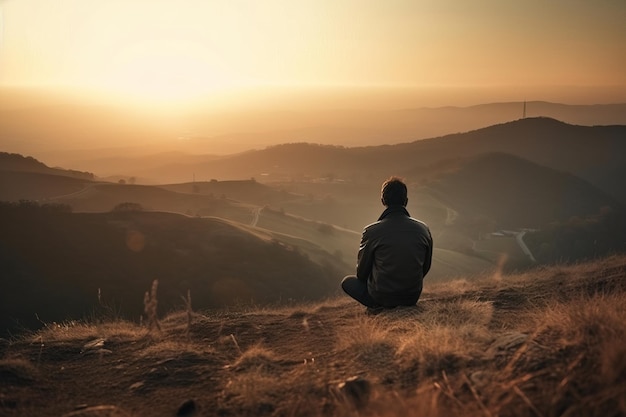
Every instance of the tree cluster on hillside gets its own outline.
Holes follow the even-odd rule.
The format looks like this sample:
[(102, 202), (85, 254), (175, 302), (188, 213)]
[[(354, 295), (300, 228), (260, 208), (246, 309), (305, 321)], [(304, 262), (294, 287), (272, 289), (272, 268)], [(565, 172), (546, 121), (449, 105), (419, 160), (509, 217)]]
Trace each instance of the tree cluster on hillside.
[(130, 202), (124, 202), (116, 205), (111, 211), (114, 212), (130, 212), (143, 211), (144, 209), (142, 205), (138, 203)]
[(601, 257), (608, 254), (626, 252), (626, 213), (622, 210), (615, 210), (605, 206), (597, 215), (583, 217), (572, 217), (564, 222), (555, 222), (545, 229), (527, 234), (524, 239), (538, 262), (545, 263), (572, 262)]
[(13, 211), (13, 212), (20, 211), (26, 211), (33, 212), (37, 211), (41, 212), (68, 213), (72, 212), (72, 207), (66, 204), (52, 203), (46, 203), (42, 204), (36, 201), (28, 200), (21, 200), (17, 202), (0, 201), (0, 212)]

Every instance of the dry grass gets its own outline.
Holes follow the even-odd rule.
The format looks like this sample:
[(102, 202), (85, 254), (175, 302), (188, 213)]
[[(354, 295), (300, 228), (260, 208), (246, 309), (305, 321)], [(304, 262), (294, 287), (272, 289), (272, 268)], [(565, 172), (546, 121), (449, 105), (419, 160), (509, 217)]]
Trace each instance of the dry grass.
[(33, 343), (44, 342), (54, 342), (59, 343), (68, 342), (81, 342), (99, 338), (114, 339), (122, 341), (136, 341), (142, 338), (145, 334), (145, 330), (130, 321), (115, 321), (100, 323), (95, 323), (75, 321), (69, 321), (61, 323), (53, 323), (49, 324), (43, 329), (34, 334), (30, 335), (26, 338)]
[(626, 415), (626, 337), (626, 293), (608, 294), (600, 293), (593, 295), (579, 294), (567, 303), (559, 303), (548, 307), (540, 312), (533, 312), (537, 328), (536, 342), (545, 346), (554, 358), (554, 366), (567, 370), (560, 382), (552, 403), (564, 403), (574, 395), (582, 400), (568, 409), (569, 415), (600, 415), (602, 409), (609, 415)]
[(257, 371), (261, 373), (270, 373), (280, 368), (279, 362), (275, 354), (271, 351), (259, 345), (256, 345), (251, 347), (241, 354), (241, 355), (232, 366), (233, 369), (239, 372), (251, 371)]
[[(128, 322), (52, 324), (37, 334), (10, 343), (0, 364), (0, 373), (15, 376), (12, 384), (0, 383), (0, 399), (25, 396), (42, 415), (59, 415), (68, 410), (55, 397), (61, 397), (94, 398), (133, 410), (135, 417), (172, 415), (171, 408), (185, 398), (196, 398), (203, 415), (278, 416), (517, 416), (626, 416), (626, 257), (615, 257), (587, 264), (546, 268), (499, 279), (487, 276), (475, 282), (461, 281), (429, 288), (417, 307), (392, 309), (375, 316), (366, 316), (363, 309), (347, 298), (276, 308), (244, 308), (194, 314), (190, 322), (189, 311), (180, 311), (163, 318), (158, 336), (146, 337), (146, 329)], [(355, 375), (367, 381), (371, 389), (366, 397), (356, 400), (338, 391), (340, 383)], [(96, 377), (112, 389), (90, 390), (88, 382)], [(86, 355), (91, 345), (101, 350), (99, 356)], [(42, 392), (37, 386), (43, 379), (51, 389)], [(67, 385), (68, 378), (79, 383)], [(19, 415), (19, 405), (13, 415)]]
[(172, 340), (163, 340), (155, 341), (146, 345), (137, 356), (142, 358), (161, 359), (169, 359), (178, 358), (184, 356), (198, 356), (198, 357), (215, 354), (216, 350), (208, 344), (204, 346), (197, 344), (191, 344), (186, 341), (178, 339)]
[(21, 358), (8, 358), (0, 360), (0, 380), (6, 383), (7, 382), (18, 385), (29, 384), (38, 379), (38, 372), (35, 366), (28, 360)]
[(266, 375), (261, 372), (257, 371), (236, 375), (229, 379), (224, 389), (221, 394), (219, 403), (222, 409), (228, 409), (236, 415), (251, 416), (266, 414), (270, 413), (275, 410), (275, 405), (280, 395), (282, 384), (274, 378)]

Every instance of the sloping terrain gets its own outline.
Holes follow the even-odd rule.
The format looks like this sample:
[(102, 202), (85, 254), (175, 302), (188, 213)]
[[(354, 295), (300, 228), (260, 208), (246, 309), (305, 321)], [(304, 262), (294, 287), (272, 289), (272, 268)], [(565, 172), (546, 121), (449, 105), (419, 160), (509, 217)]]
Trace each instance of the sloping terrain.
[[(327, 181), (323, 183), (307, 182), (276, 183), (271, 186), (257, 182), (253, 179), (237, 181), (212, 181), (154, 186), (86, 181), (55, 175), (2, 171), (0, 175), (0, 201), (34, 200), (44, 204), (65, 204), (76, 212), (106, 212), (122, 209), (127, 205), (138, 205), (145, 210), (170, 211), (189, 215), (219, 217), (264, 229), (281, 241), (290, 242), (304, 249), (310, 248), (327, 256), (331, 255), (349, 265), (354, 265), (361, 230), (367, 224), (375, 220), (382, 210), (379, 200), (379, 184), (365, 185)], [(437, 241), (444, 246), (435, 249), (435, 265), (430, 278), (436, 280), (478, 273), (493, 267), (492, 263), (446, 246), (446, 239)], [(449, 209), (439, 201), (417, 190), (411, 190), (410, 211), (436, 228), (440, 228), (447, 219)], [(285, 213), (284, 208), (299, 215)], [(313, 252), (306, 250), (308, 256), (315, 256)]]
[(49, 325), (46, 329), (5, 342), (0, 346), (0, 411), (7, 416), (78, 416), (109, 415), (139, 417), (192, 416), (426, 416), (626, 416), (626, 349), (624, 345), (626, 304), (626, 258), (622, 256), (574, 266), (537, 269), (523, 275), (486, 277), (479, 285), (461, 281), (443, 286), (427, 287), (417, 307), (388, 310), (374, 316), (364, 315), (364, 309), (345, 297), (318, 303), (276, 308), (201, 311), (171, 313), (160, 320), (161, 331), (122, 321), (68, 322)]
[(76, 193), (92, 185), (94, 181), (61, 175), (53, 175), (44, 173), (30, 172), (6, 171), (0, 170), (0, 201), (41, 200), (52, 199), (58, 197)]
[(246, 203), (251, 203), (263, 206), (263, 205), (291, 200), (299, 198), (299, 196), (274, 188), (251, 179), (252, 180), (227, 181), (207, 181), (187, 183), (158, 185), (161, 188), (180, 193), (190, 193), (212, 195), (220, 198), (224, 197)]
[(93, 173), (49, 167), (41, 161), (29, 156), (0, 152), (0, 201), (41, 200), (74, 193), (79, 191), (91, 185), (95, 178)]
[[(291, 215), (274, 211), (266, 208), (261, 211), (257, 227), (266, 229), (279, 237), (281, 241), (291, 242), (290, 236), (298, 238), (294, 242), (301, 247), (306, 247), (306, 242), (313, 243), (331, 253), (338, 259), (351, 266), (349, 273), (354, 273), (361, 233), (345, 229), (329, 224), (321, 222), (316, 222)], [(495, 263), (483, 257), (479, 257), (442, 247), (438, 243), (433, 252), (433, 265), (427, 278), (431, 282), (447, 281), (461, 276), (476, 275), (496, 268)]]
[[(488, 153), (453, 161), (449, 164), (440, 164), (439, 168), (432, 168), (424, 184), (452, 208), (467, 218), (487, 217), (499, 228), (543, 227), (551, 222), (566, 220), (573, 216), (583, 216), (598, 213), (602, 207), (618, 207), (619, 203), (595, 187), (580, 178), (539, 165), (509, 154), (499, 153)], [(412, 177), (418, 177), (423, 173), (417, 172)]]
[(568, 172), (585, 180), (623, 202), (626, 202), (626, 195), (618, 183), (618, 178), (622, 178), (626, 168), (626, 143), (625, 136), (626, 126), (574, 126), (550, 118), (528, 118), (467, 132), (397, 146), (404, 151), (419, 153), (420, 159), (428, 164), (450, 158), (471, 156), (489, 152), (507, 153), (556, 170)]
[(55, 198), (50, 201), (71, 206), (74, 211), (89, 212), (104, 212), (112, 210), (118, 205), (129, 202), (141, 205), (144, 209), (176, 212), (190, 215), (213, 216), (231, 218), (245, 223), (251, 221), (253, 206), (242, 204), (228, 199), (224, 196), (217, 196), (204, 194), (182, 193), (166, 190), (156, 186), (124, 184), (94, 183), (80, 192)]
[(236, 223), (216, 218), (194, 218), (172, 213), (151, 212), (70, 213), (50, 207), (18, 207), (3, 205), (0, 215), (0, 305), (1, 329), (36, 328), (42, 324), (37, 320), (61, 321), (67, 318), (80, 318), (92, 313), (94, 309), (107, 309), (113, 314), (131, 318), (138, 318), (143, 309), (142, 299), (154, 279), (159, 280), (161, 297), (158, 311), (164, 312), (181, 304), (181, 298), (191, 289), (196, 306), (204, 308), (232, 305), (243, 302), (264, 303), (291, 300), (317, 299), (337, 292), (337, 281), (351, 269), (335, 257), (319, 248), (307, 247), (306, 251), (299, 248), (296, 242), (284, 243), (276, 237), (260, 230), (251, 231)]
[[(5, 179), (4, 187), (0, 188), (0, 199), (8, 201), (34, 200), (44, 204), (65, 204), (76, 212), (107, 212), (123, 209), (127, 205), (138, 205), (145, 210), (167, 211), (190, 215), (218, 217), (257, 227), (277, 240), (299, 247), (307, 255), (320, 261), (332, 255), (333, 261), (350, 266), (344, 269), (343, 274), (353, 273), (361, 228), (376, 219), (382, 208), (377, 199), (378, 187), (355, 187), (349, 184), (327, 184), (301, 183), (280, 184), (271, 187), (252, 180), (234, 181), (216, 181), (154, 186), (94, 182), (53, 175), (4, 171), (0, 175), (0, 179)], [(444, 280), (459, 276), (476, 274), (493, 268), (494, 264), (490, 261), (443, 246), (435, 248), (434, 265), (429, 280)], [(421, 217), (425, 216), (436, 227), (444, 221), (445, 213), (438, 202), (423, 196), (414, 196), (410, 208)], [(285, 213), (282, 207), (316, 218), (330, 219), (326, 221), (313, 220)], [(349, 222), (354, 231), (332, 224), (333, 220), (343, 224)], [(325, 197), (319, 201), (311, 192), (321, 192)], [(271, 204), (282, 209), (272, 209), (266, 204)], [(298, 190), (291, 193), (288, 189)]]
[[(92, 182), (55, 175), (2, 171), (0, 175), (0, 199), (14, 201), (25, 199), (38, 201), (44, 204), (64, 204), (79, 212), (108, 212), (129, 205), (139, 205), (142, 209), (174, 212), (189, 215), (218, 217), (265, 229), (279, 240), (290, 241), (298, 246), (331, 254), (339, 261), (353, 266), (360, 230), (376, 219), (381, 211), (378, 182), (358, 183), (328, 178), (322, 181), (303, 180), (263, 184), (253, 179), (241, 180), (200, 182), (154, 186)], [(469, 157), (443, 160), (424, 169), (413, 169), (405, 172), (409, 181), (409, 212), (429, 224), (436, 238), (435, 265), (430, 279), (444, 280), (463, 275), (471, 275), (491, 269), (504, 257), (508, 258), (506, 268), (524, 268), (530, 263), (528, 257), (505, 242), (497, 250), (480, 248), (480, 237), (502, 228), (542, 228), (549, 224), (594, 215), (607, 208), (622, 211), (619, 203), (588, 183), (570, 174), (559, 172), (512, 155), (500, 153), (487, 153)], [(586, 251), (600, 255), (612, 252), (605, 250), (598, 252)], [(577, 259), (570, 253), (567, 259)]]
[(132, 173), (132, 166), (128, 166), (129, 174), (146, 177), (159, 178), (163, 181), (188, 181), (190, 172), (194, 172), (198, 178), (225, 178), (234, 179), (265, 178), (272, 181), (311, 179), (334, 177), (357, 182), (379, 182), (393, 173), (401, 175), (419, 168), (426, 170), (437, 162), (453, 158), (473, 156), (487, 152), (497, 152), (508, 153), (547, 167), (571, 173), (584, 179), (621, 201), (626, 201), (626, 195), (619, 181), (626, 173), (626, 126), (574, 126), (553, 119), (537, 117), (518, 120), (467, 132), (400, 144), (349, 148), (301, 143), (290, 143), (218, 158), (212, 156), (203, 161), (196, 161), (192, 163), (164, 165), (150, 171)]
[(31, 157), (25, 157), (19, 154), (12, 153), (0, 152), (0, 171), (25, 172), (56, 175), (83, 179), (84, 180), (90, 180), (94, 179), (94, 175), (92, 173), (73, 170), (69, 170), (58, 168), (52, 168), (37, 160)]
[(244, 203), (262, 205), (297, 198), (289, 193), (271, 188), (252, 180), (238, 181), (221, 181), (175, 184), (156, 186), (99, 182), (72, 176), (73, 171), (47, 169), (45, 165), (33, 158), (13, 155), (20, 160), (28, 162), (27, 166), (11, 164), (0, 167), (0, 177), (0, 201), (17, 202), (21, 200), (28, 200), (51, 204), (66, 204), (75, 211), (96, 212), (105, 212), (113, 210), (118, 205), (128, 203), (138, 204), (148, 210), (172, 211), (190, 215), (196, 215), (222, 217), (246, 223), (252, 222), (255, 206)]

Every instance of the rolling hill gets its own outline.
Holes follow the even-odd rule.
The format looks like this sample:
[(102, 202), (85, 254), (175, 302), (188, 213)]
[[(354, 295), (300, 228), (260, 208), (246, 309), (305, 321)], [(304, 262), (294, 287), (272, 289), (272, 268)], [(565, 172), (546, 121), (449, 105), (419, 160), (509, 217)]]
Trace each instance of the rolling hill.
[(317, 299), (337, 292), (339, 278), (346, 274), (346, 265), (318, 248), (306, 247), (306, 253), (294, 244), (287, 244), (260, 230), (251, 230), (236, 223), (216, 218), (193, 218), (171, 213), (153, 212), (71, 213), (54, 208), (5, 204), (1, 205), (0, 222), (2, 233), (0, 256), (0, 304), (2, 321), (0, 328), (13, 329), (22, 325), (32, 328), (40, 324), (35, 316), (48, 322), (89, 315), (98, 305), (98, 292), (103, 306), (124, 317), (138, 318), (143, 309), (143, 295), (150, 287), (152, 280), (159, 279), (159, 311), (166, 311), (180, 304), (180, 297), (190, 289), (196, 306), (205, 308), (244, 303), (263, 303), (285, 301), (292, 299)]
[[(154, 186), (92, 182), (82, 183), (69, 178), (40, 174), (27, 174), (4, 171), (2, 175), (20, 178), (9, 182), (14, 193), (0, 193), (0, 198), (17, 202), (16, 193), (21, 191), (21, 198), (68, 205), (76, 212), (108, 212), (128, 203), (137, 204), (146, 210), (166, 211), (198, 216), (214, 216), (263, 229), (279, 240), (301, 246), (311, 257), (310, 247), (349, 265), (354, 263), (360, 229), (376, 219), (382, 209), (379, 200), (379, 182), (364, 183), (330, 179), (319, 181), (304, 180), (262, 184), (254, 180), (200, 182)], [(430, 280), (447, 280), (460, 275), (471, 275), (495, 268), (502, 256), (507, 255), (512, 267), (524, 267), (528, 262), (506, 242), (486, 250), (475, 239), (501, 228), (537, 228), (575, 216), (584, 217), (598, 213), (604, 207), (617, 208), (620, 204), (579, 178), (504, 153), (491, 153), (440, 161), (424, 170), (416, 169), (406, 172), (410, 187), (409, 212), (427, 222), (435, 234), (437, 245)], [(317, 151), (326, 152), (337, 149), (317, 146)], [(49, 196), (65, 190), (67, 194)]]
[(77, 193), (95, 183), (91, 180), (75, 178), (69, 176), (59, 175), (53, 175), (45, 173), (12, 171), (0, 170), (0, 201), (38, 200), (53, 199), (57, 197)]
[(75, 170), (70, 170), (59, 168), (52, 168), (32, 157), (26, 157), (20, 154), (0, 152), (0, 171), (32, 173), (55, 175), (80, 179), (85, 180), (94, 180), (94, 174)]
[[(128, 157), (145, 155), (147, 147), (152, 152), (182, 152), (192, 154), (229, 154), (276, 144), (301, 141), (349, 146), (377, 146), (382, 144), (397, 143), (467, 131), (516, 119), (522, 116), (523, 102), (490, 103), (460, 107), (416, 107), (416, 103), (424, 103), (423, 92), (411, 91), (357, 90), (302, 92), (271, 90), (266, 98), (242, 108), (204, 105), (167, 112), (157, 108), (143, 108), (74, 96), (66, 91), (59, 93), (0, 87), (0, 149), (25, 154), (31, 154), (59, 165), (97, 171), (101, 176), (122, 175), (114, 158), (121, 155), (127, 166), (138, 168), (146, 158), (133, 158), (132, 163)], [(531, 101), (525, 103), (530, 117), (549, 117), (580, 125), (605, 125), (626, 124), (626, 104), (578, 105)], [(185, 178), (158, 179), (157, 183), (190, 181), (190, 176)], [(442, 96), (437, 96), (433, 101), (442, 103)], [(448, 97), (445, 101), (454, 102), (455, 97)]]
[(626, 171), (626, 126), (595, 126), (591, 127), (569, 125), (553, 119), (543, 118), (530, 118), (493, 126), (466, 133), (447, 136), (398, 146), (405, 152), (419, 154), (423, 160), (433, 163), (452, 157), (470, 156), (488, 152), (501, 152), (511, 154), (550, 168), (571, 173), (584, 179), (623, 202), (626, 201), (626, 192), (619, 184), (619, 180)]
[(273, 203), (278, 203), (299, 198), (300, 196), (258, 182), (254, 179), (242, 180), (208, 181), (188, 183), (171, 184), (159, 185), (159, 188), (180, 193), (189, 193), (211, 195), (218, 197), (224, 197), (246, 203), (256, 204), (261, 206)]
[(191, 215), (212, 216), (222, 217), (226, 213), (228, 218), (232, 218), (247, 224), (251, 221), (254, 207), (227, 199), (224, 195), (220, 196), (190, 193), (180, 193), (153, 186), (125, 184), (94, 183), (78, 192), (70, 195), (60, 196), (50, 200), (57, 203), (70, 205), (74, 211), (89, 212), (103, 212), (113, 210), (117, 205), (129, 202), (138, 204), (147, 210), (169, 211)]
[(95, 177), (93, 173), (57, 168), (52, 168), (40, 161), (30, 156), (0, 152), (0, 201), (38, 200), (54, 198), (58, 196), (79, 192), (94, 183)]
[[(260, 184), (248, 186), (236, 184), (212, 184), (207, 189), (219, 189), (220, 193), (215, 195), (210, 192), (193, 192), (191, 183), (163, 187), (90, 181), (66, 176), (41, 173), (8, 171), (0, 171), (0, 201), (15, 202), (22, 200), (35, 201), (44, 204), (65, 204), (77, 212), (108, 212), (123, 204), (130, 203), (137, 204), (147, 210), (168, 211), (191, 215), (224, 217), (245, 223), (251, 223), (255, 206), (231, 200), (232, 195), (245, 199), (246, 192), (251, 191), (249, 200), (269, 202), (285, 194)], [(198, 191), (206, 191), (201, 183)]]
[[(320, 232), (318, 223), (358, 231), (365, 225), (375, 220), (381, 209), (378, 199), (380, 182), (392, 173), (407, 176), (410, 188), (409, 209), (412, 214), (430, 224), (435, 233), (439, 252), (435, 254), (441, 276), (456, 276), (484, 270), (500, 257), (490, 249), (488, 254), (475, 242), (482, 234), (501, 228), (538, 228), (574, 217), (588, 217), (607, 207), (622, 211), (623, 201), (616, 201), (623, 193), (619, 172), (626, 169), (624, 146), (624, 126), (585, 127), (568, 125), (552, 119), (529, 118), (464, 133), (398, 145), (352, 148), (306, 144), (286, 144), (224, 157), (212, 156), (202, 162), (199, 156), (192, 165), (179, 164), (158, 168), (160, 174), (166, 176), (182, 170), (211, 178), (216, 174), (247, 178), (239, 181), (203, 181), (155, 187), (129, 184), (91, 183), (75, 192), (81, 183), (64, 184), (55, 188), (45, 182), (41, 186), (25, 185), (24, 190), (46, 190), (48, 201), (70, 205), (76, 211), (106, 212), (121, 204), (132, 202), (150, 210), (168, 211), (201, 216), (215, 216), (263, 228), (283, 239), (294, 239), (302, 245), (319, 248), (350, 264), (354, 251), (353, 236), (327, 236)], [(52, 191), (63, 188), (70, 193), (48, 197)], [(292, 214), (296, 216), (272, 216), (271, 212)], [(263, 179), (264, 183), (258, 182), (250, 177)]]
[(444, 160), (467, 157), (489, 152), (507, 153), (556, 170), (564, 171), (582, 178), (622, 202), (626, 203), (626, 193), (621, 180), (626, 174), (626, 126), (576, 126), (546, 118), (528, 118), (463, 133), (395, 145), (350, 148), (304, 143), (284, 144), (237, 154), (218, 157), (214, 155), (186, 157), (177, 153), (175, 163), (168, 163), (169, 159), (163, 154), (159, 164), (140, 164), (128, 158), (125, 166), (119, 166), (120, 174), (142, 178), (154, 178), (163, 184), (180, 181), (187, 182), (194, 174), (201, 184), (210, 179), (257, 179), (264, 182), (287, 181), (309, 181), (323, 179), (330, 181), (338, 179), (359, 183), (380, 182), (391, 173), (406, 175), (421, 170), (426, 173), (436, 164)]
[[(259, 214), (257, 227), (265, 230), (285, 242), (293, 242), (304, 249), (312, 244), (333, 255), (336, 259), (341, 260), (350, 267), (346, 269), (348, 273), (354, 273), (361, 233), (327, 223), (316, 221), (265, 208)], [(429, 282), (440, 282), (453, 280), (461, 276), (477, 275), (496, 268), (495, 263), (482, 257), (475, 256), (471, 253), (463, 253), (457, 250), (447, 249), (439, 242), (433, 252), (433, 266), (427, 278)]]
[(508, 153), (547, 167), (573, 174), (582, 178), (621, 201), (626, 203), (626, 193), (620, 182), (626, 173), (626, 126), (574, 126), (552, 119), (539, 117), (522, 119), (463, 133), (393, 145), (348, 148), (336, 146), (295, 143), (272, 146), (262, 150), (257, 150), (216, 158), (212, 156), (204, 160), (187, 163), (165, 164), (157, 168), (134, 172), (131, 166), (127, 167), (129, 175), (161, 179), (161, 182), (187, 181), (193, 172), (200, 179), (220, 178), (237, 179), (261, 178), (265, 181), (313, 180), (322, 178), (340, 179), (358, 182), (380, 181), (391, 173), (402, 174), (420, 169), (427, 171), (429, 166), (447, 159), (472, 156), (488, 152)]
[(153, 186), (96, 181), (90, 177), (84, 178), (75, 171), (49, 168), (41, 162), (31, 157), (5, 154), (5, 159), (0, 154), (0, 162), (8, 162), (0, 167), (0, 201), (16, 202), (22, 200), (37, 201), (41, 203), (66, 204), (74, 211), (93, 212), (107, 212), (124, 203), (135, 203), (148, 210), (172, 211), (184, 214), (223, 217), (250, 224), (255, 207), (300, 198), (299, 196), (259, 183), (254, 180), (198, 182)]
[(573, 175), (551, 169), (506, 153), (488, 153), (441, 163), (428, 170), (429, 174), (424, 174), (419, 170), (409, 175), (410, 178), (418, 178), (427, 175), (423, 185), (461, 215), (465, 221), (479, 217), (488, 218), (496, 228), (541, 228), (552, 222), (566, 220), (573, 216), (585, 216), (598, 213), (602, 207), (618, 207), (619, 203), (587, 182)]

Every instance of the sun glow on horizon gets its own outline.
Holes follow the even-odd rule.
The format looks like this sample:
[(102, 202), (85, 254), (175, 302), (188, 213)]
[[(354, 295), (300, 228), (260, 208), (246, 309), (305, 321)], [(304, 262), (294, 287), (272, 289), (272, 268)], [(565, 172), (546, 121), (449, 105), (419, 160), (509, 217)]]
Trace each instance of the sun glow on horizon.
[(116, 96), (123, 100), (157, 103), (189, 101), (208, 96), (268, 86), (418, 86), (429, 88), (442, 85), (463, 88), (510, 86), (520, 89), (559, 85), (600, 87), (617, 86), (624, 90), (626, 83), (623, 72), (626, 61), (624, 53), (626, 5), (619, 2), (597, 4), (559, 0), (548, 3), (537, 0), (520, 3), (512, 3), (489, 0), (477, 4), (448, 0), (438, 2), (393, 0), (384, 3), (373, 0), (312, 1), (294, 2), (271, 0), (260, 2), (249, 0), (219, 1), (189, 0), (182, 2), (163, 0), (111, 0), (104, 2), (93, 0), (5, 0), (0, 3), (1, 46), (0, 51), (0, 86), (21, 85), (69, 86)]
[(150, 100), (186, 100), (217, 92), (220, 92), (242, 86), (242, 83), (231, 76), (221, 67), (219, 61), (211, 56), (211, 53), (200, 46), (188, 43), (144, 41), (127, 46), (110, 62), (110, 69), (96, 84), (109, 91)]

